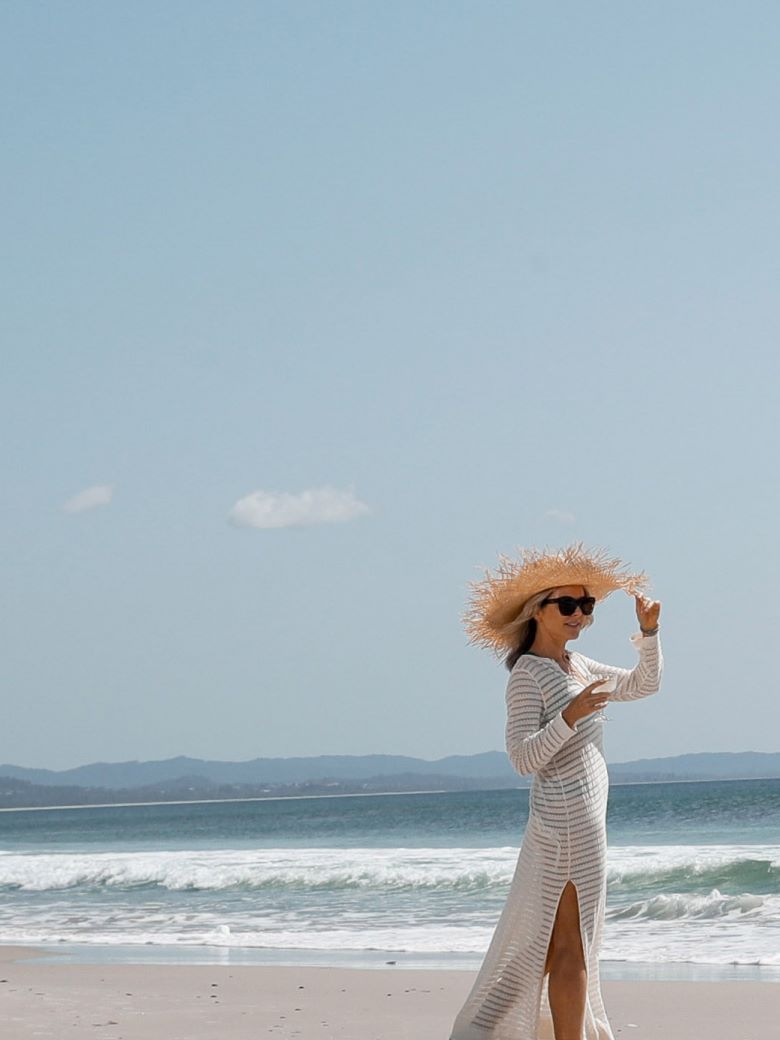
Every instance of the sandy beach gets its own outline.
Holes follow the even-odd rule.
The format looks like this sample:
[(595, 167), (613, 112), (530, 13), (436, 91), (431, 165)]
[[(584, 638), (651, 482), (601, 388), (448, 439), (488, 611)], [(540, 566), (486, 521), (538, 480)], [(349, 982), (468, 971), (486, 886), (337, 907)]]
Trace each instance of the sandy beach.
[[(27, 1040), (31, 1038), (113, 1040), (256, 1040), (260, 1036), (291, 1040), (445, 1040), (453, 1018), (472, 983), (473, 973), (464, 971), (298, 967), (118, 964), (86, 965), (43, 960), (33, 951), (0, 947), (0, 1018), (4, 1040)], [(780, 984), (764, 982), (648, 982), (604, 982), (604, 993), (615, 1036), (637, 1040), (654, 1037), (673, 1040), (766, 1040), (775, 1035), (780, 1007)]]

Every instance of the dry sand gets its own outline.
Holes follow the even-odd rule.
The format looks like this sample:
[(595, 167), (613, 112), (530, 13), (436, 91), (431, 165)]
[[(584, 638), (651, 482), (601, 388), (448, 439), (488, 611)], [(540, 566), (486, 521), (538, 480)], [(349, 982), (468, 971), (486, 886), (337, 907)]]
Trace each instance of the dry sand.
[[(34, 952), (0, 946), (0, 1036), (5, 1040), (71, 1040), (309, 1040), (447, 1040), (453, 1019), (474, 980), (473, 972), (449, 970), (367, 969), (301, 967), (108, 964), (89, 965), (37, 960)], [(615, 1036), (624, 1040), (774, 1040), (780, 1036), (780, 982), (603, 982), (604, 996)]]

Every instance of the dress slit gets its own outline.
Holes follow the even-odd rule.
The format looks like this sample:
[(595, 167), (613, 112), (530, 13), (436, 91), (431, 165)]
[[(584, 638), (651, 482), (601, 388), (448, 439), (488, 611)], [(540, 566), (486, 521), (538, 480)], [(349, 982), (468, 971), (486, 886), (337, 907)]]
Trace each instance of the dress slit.
[(580, 938), (582, 956), (587, 978), (588, 972), (588, 947), (583, 930), (580, 893), (577, 883), (570, 877), (565, 880), (558, 895), (545, 949), (545, 969), (542, 974), (546, 976), (549, 972), (547, 965), (549, 959), (550, 949), (553, 939), (560, 903), (567, 886), (571, 884), (574, 890), (577, 906), (578, 927)]

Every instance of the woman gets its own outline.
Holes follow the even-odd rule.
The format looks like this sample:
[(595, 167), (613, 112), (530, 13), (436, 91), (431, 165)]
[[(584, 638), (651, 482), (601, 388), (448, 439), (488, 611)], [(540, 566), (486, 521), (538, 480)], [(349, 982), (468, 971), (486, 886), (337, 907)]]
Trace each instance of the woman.
[[(620, 563), (600, 551), (588, 552), (579, 543), (557, 553), (526, 551), (516, 563), (503, 557), (497, 572), (472, 585), (473, 597), (465, 621), (472, 640), (504, 656), (508, 667), (506, 743), (509, 757), (518, 774), (535, 774), (529, 798), (529, 816), (508, 898), (475, 983), (453, 1026), (451, 1040), (615, 1040), (602, 1001), (598, 964), (606, 897), (606, 817), (608, 778), (602, 748), (603, 720), (596, 715), (610, 700), (635, 700), (658, 690), (663, 667), (658, 632), (660, 604), (641, 594), (647, 582), (643, 574), (627, 574)], [(565, 646), (592, 622), (595, 604), (619, 588), (634, 596), (640, 632), (631, 637), (640, 655), (634, 670), (602, 665)]]

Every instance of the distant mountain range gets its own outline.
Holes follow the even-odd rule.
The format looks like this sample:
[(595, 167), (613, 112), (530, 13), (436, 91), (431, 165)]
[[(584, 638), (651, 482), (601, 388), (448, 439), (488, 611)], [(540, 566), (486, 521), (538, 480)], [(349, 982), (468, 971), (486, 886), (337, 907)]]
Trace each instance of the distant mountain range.
[[(60, 771), (0, 764), (0, 807), (204, 799), (402, 791), (483, 789), (527, 786), (531, 778), (516, 775), (504, 752), (497, 751), (467, 756), (450, 756), (433, 761), (405, 756), (380, 755), (291, 758), (259, 758), (243, 762), (220, 762), (182, 757), (150, 762), (96, 763)], [(609, 765), (611, 783), (729, 779), (780, 778), (780, 753), (723, 752), (690, 754)]]

